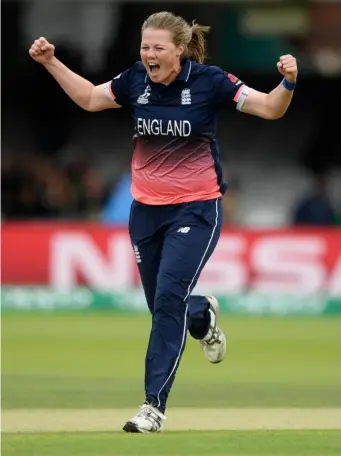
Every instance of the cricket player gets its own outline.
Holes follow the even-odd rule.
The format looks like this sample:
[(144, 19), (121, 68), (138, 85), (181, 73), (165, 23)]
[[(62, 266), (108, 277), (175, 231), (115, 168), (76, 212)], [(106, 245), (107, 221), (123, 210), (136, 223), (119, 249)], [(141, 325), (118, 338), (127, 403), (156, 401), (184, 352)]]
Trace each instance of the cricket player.
[(291, 54), (280, 57), (277, 67), (283, 77), (280, 83), (268, 94), (252, 89), (236, 77), (216, 66), (204, 66), (205, 50), (205, 35), (210, 29), (194, 23), (190, 25), (182, 18), (168, 12), (159, 12), (148, 17), (143, 24), (140, 51), (141, 60), (106, 83), (96, 86), (70, 70), (54, 56), (54, 46), (44, 38), (36, 39), (29, 51), (31, 57), (45, 67), (72, 100), (85, 110), (94, 112), (106, 109), (125, 107), (131, 109), (134, 125), (131, 192), (134, 199), (130, 211), (129, 231), (148, 306), (152, 316), (152, 324), (145, 362), (145, 401), (136, 415), (123, 426), (125, 432), (159, 432), (163, 429), (167, 400), (185, 347), (187, 333), (197, 340), (209, 362), (218, 363), (224, 359), (226, 351), (226, 337), (218, 325), (219, 304), (213, 296), (195, 296), (191, 294), (206, 263), (216, 247), (222, 227), (222, 196), (228, 187), (222, 176), (216, 132), (219, 110), (234, 102), (237, 110), (266, 119), (277, 119), (283, 116), (291, 103), (297, 78), (297, 61)]

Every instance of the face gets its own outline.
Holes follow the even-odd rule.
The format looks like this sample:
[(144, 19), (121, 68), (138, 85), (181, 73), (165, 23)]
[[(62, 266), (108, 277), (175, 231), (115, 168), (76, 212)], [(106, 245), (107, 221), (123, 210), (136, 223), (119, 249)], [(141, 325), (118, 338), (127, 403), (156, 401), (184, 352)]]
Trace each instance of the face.
[(180, 64), (180, 57), (184, 50), (183, 45), (177, 46), (173, 43), (171, 32), (169, 30), (148, 28), (142, 32), (141, 50), (140, 52), (142, 61), (152, 81), (156, 83), (169, 83), (176, 78), (181, 69)]

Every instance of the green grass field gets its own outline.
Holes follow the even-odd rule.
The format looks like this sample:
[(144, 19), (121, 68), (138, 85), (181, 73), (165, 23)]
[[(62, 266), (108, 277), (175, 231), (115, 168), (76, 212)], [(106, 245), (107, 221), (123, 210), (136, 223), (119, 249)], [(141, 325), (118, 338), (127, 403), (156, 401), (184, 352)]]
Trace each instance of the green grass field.
[[(53, 315), (2, 315), (2, 360), (3, 408), (81, 408), (136, 407), (143, 398), (144, 356), (149, 332), (150, 316), (130, 316), (108, 313), (98, 314)], [(290, 407), (341, 407), (340, 382), (341, 374), (340, 319), (324, 318), (237, 318), (223, 319), (222, 325), (229, 338), (228, 359), (219, 365), (210, 365), (203, 356), (196, 342), (189, 338), (187, 346), (169, 402), (169, 406), (198, 407)]]
[[(144, 358), (151, 318), (147, 315), (122, 315), (108, 312), (98, 313), (90, 312), (79, 314), (2, 314), (2, 361), (3, 455), (30, 456), (95, 455), (187, 455), (208, 454), (212, 456), (224, 454), (240, 456), (263, 455), (316, 455), (325, 456), (341, 454), (341, 402), (340, 385), (341, 371), (340, 318), (314, 317), (277, 318), (271, 317), (224, 317), (221, 324), (229, 338), (229, 353), (226, 361), (218, 365), (209, 365), (195, 341), (190, 338), (169, 400), (169, 418), (166, 422), (166, 431), (163, 435), (145, 436), (102, 431), (117, 430), (143, 400)], [(186, 408), (188, 419), (180, 420), (182, 408)], [(203, 417), (206, 407), (209, 414), (205, 424)], [(189, 428), (200, 431), (175, 432)], [(215, 423), (217, 419), (219, 432), (213, 431)]]
[(174, 432), (161, 435), (125, 435), (114, 433), (43, 434), (23, 436), (19, 435), (5, 435), (3, 442), (3, 455), (22, 456), (59, 456), (64, 455), (71, 456), (155, 456), (163, 455), (182, 456), (194, 456), (198, 455), (213, 456), (221, 455), (236, 456), (339, 456), (340, 452), (340, 432), (336, 431), (293, 431), (247, 431), (227, 432)]

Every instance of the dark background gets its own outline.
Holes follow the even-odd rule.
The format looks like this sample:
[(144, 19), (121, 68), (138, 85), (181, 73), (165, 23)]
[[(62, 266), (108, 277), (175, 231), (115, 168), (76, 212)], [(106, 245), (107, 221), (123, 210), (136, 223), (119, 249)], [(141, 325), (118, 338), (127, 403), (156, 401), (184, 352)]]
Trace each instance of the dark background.
[(280, 55), (290, 53), (297, 57), (299, 65), (299, 80), (292, 105), (283, 119), (272, 122), (237, 113), (232, 105), (221, 116), (218, 136), (225, 173), (232, 183), (230, 197), (235, 199), (231, 224), (275, 226), (291, 223), (295, 204), (310, 189), (312, 176), (323, 174), (327, 181), (329, 194), (336, 213), (340, 210), (341, 186), (341, 4), (301, 2), (299, 7), (285, 1), (272, 3), (210, 2), (88, 2), (34, 1), (2, 1), (2, 214), (4, 219), (23, 218), (97, 218), (120, 178), (128, 169), (132, 153), (132, 123), (128, 113), (123, 110), (88, 113), (83, 111), (67, 97), (46, 70), (30, 58), (28, 51), (34, 39), (44, 36), (56, 45), (56, 56), (73, 70), (96, 84), (107, 81), (139, 59), (140, 28), (143, 21), (150, 13), (163, 9), (182, 15), (188, 20), (210, 25), (212, 29), (208, 40), (209, 56), (207, 63), (218, 65), (242, 79), (251, 87), (268, 92), (282, 80), (275, 66)]

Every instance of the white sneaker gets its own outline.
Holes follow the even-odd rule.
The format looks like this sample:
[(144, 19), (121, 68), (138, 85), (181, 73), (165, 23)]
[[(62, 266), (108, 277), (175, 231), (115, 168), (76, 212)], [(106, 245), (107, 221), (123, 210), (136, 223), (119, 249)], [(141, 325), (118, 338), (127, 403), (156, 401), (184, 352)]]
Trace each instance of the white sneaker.
[(226, 352), (226, 337), (217, 324), (218, 317), (220, 310), (218, 302), (216, 298), (212, 296), (206, 296), (210, 304), (209, 310), (211, 317), (211, 321), (209, 329), (207, 334), (203, 339), (199, 341), (201, 347), (207, 359), (212, 363), (219, 363), (225, 358)]
[(149, 404), (146, 403), (140, 406), (140, 410), (137, 415), (126, 423), (123, 428), (124, 431), (130, 433), (162, 432), (163, 428), (163, 421), (167, 418), (157, 409)]

